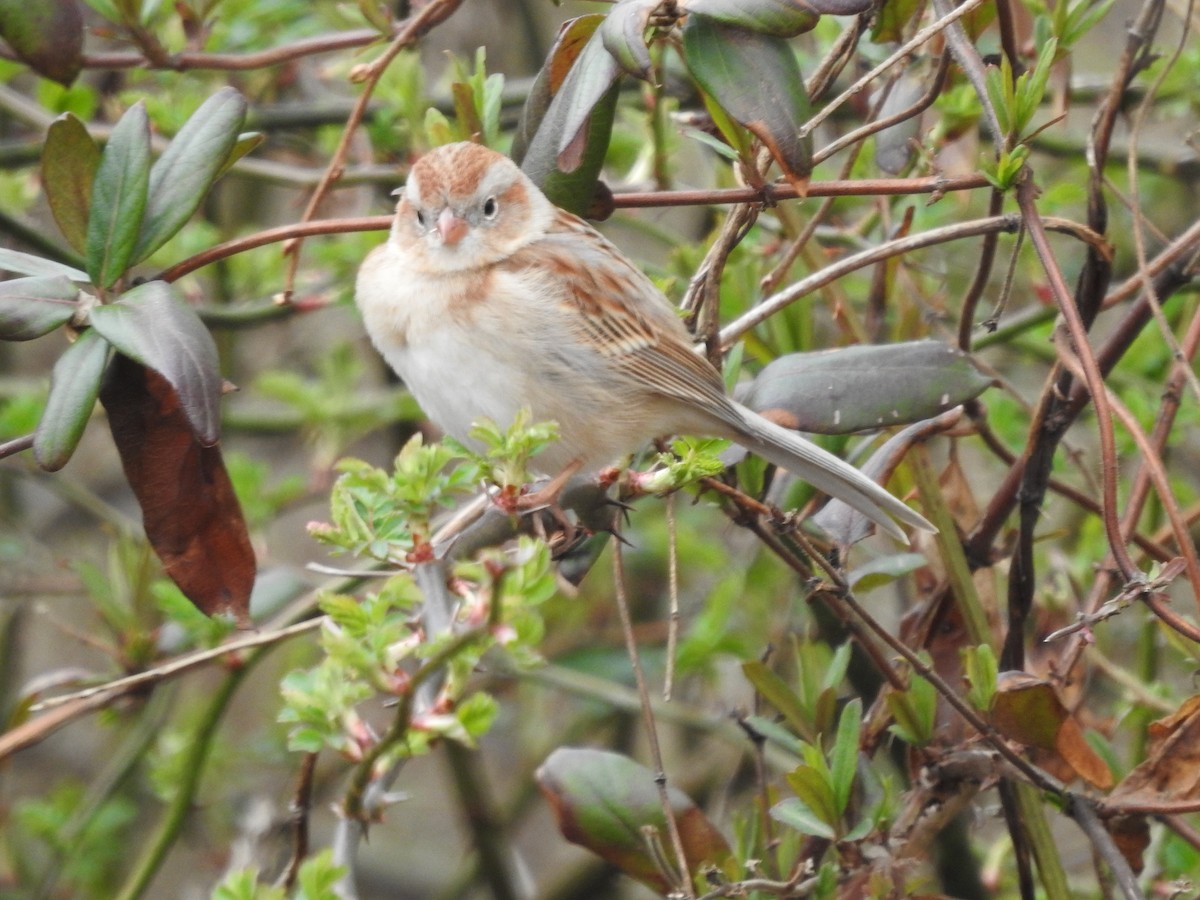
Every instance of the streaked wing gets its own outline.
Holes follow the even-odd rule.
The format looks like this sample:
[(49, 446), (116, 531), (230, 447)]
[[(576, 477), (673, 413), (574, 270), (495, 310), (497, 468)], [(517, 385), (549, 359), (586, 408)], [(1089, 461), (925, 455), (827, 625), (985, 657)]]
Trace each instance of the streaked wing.
[(706, 360), (693, 351), (690, 335), (661, 291), (613, 245), (583, 221), (561, 212), (554, 231), (536, 245), (538, 254), (555, 258), (556, 286), (561, 288), (560, 301), (571, 306), (570, 321), (584, 344), (592, 347), (638, 388), (674, 398), (729, 421), (732, 414), (720, 375)]

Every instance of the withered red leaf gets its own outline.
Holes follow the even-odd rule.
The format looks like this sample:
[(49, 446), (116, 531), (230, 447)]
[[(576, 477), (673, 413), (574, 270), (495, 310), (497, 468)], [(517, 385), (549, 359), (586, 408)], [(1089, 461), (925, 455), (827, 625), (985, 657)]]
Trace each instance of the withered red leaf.
[(195, 605), (207, 614), (229, 612), (241, 622), (247, 621), (250, 594), (257, 568), (244, 519), (217, 445), (203, 446), (197, 438), (172, 386), (158, 373), (118, 353), (109, 368), (100, 395), (127, 478), (141, 506), (146, 534), (169, 575)]

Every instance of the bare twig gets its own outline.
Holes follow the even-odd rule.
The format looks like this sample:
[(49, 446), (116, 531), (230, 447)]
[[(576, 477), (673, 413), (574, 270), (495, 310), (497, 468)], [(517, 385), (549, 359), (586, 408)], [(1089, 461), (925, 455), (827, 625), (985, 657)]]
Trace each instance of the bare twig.
[[(334, 181), (340, 177), (352, 139), (365, 114), (375, 87), (389, 65), (401, 51), (409, 46), (429, 29), (443, 21), (455, 11), (463, 0), (431, 0), (398, 29), (385, 51), (362, 71), (363, 88), (342, 131), (341, 138), (330, 159), (324, 175), (314, 191), (300, 219), (300, 224), (309, 222)], [(301, 238), (297, 237), (283, 249), (289, 258), (283, 294), (285, 300), (290, 299), (299, 265)]]
[[(685, 898), (695, 898), (691, 875), (681, 835), (667, 789), (667, 782), (654, 713), (633, 627), (625, 581), (622, 547), (620, 541), (612, 541), (614, 587), (617, 608), (641, 706), (645, 731), (655, 775), (655, 782), (678, 868), (679, 884), (675, 887)], [(619, 529), (621, 524), (619, 511), (613, 522), (614, 530)]]

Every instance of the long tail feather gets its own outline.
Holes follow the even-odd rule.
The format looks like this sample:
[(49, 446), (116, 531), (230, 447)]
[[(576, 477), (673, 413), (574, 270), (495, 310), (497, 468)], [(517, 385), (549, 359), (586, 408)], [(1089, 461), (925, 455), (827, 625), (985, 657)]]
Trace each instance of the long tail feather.
[(731, 403), (740, 420), (736, 424), (740, 435), (738, 442), (751, 451), (797, 476), (825, 494), (843, 501), (898, 539), (907, 542), (906, 536), (893, 519), (898, 520), (930, 533), (938, 531), (930, 522), (854, 467), (793, 432), (774, 424), (739, 404)]

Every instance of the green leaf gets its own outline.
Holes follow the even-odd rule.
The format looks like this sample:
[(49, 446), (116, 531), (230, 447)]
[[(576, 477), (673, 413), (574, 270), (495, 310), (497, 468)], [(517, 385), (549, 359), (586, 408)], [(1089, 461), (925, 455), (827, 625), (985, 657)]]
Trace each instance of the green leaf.
[(71, 113), (64, 113), (50, 125), (43, 149), (41, 163), (41, 180), (51, 212), (63, 235), (75, 250), (83, 252), (86, 245), (87, 227), (93, 184), (101, 156), (100, 150), (80, 119)]
[(78, 290), (72, 282), (62, 275), (21, 278), (0, 282), (0, 340), (23, 341), (39, 337), (68, 322), (76, 314)]
[(146, 204), (150, 164), (149, 126), (144, 103), (140, 100), (124, 114), (114, 128), (101, 157), (93, 185), (86, 241), (87, 271), (96, 285), (107, 290), (124, 274), (130, 263), (141, 225)]
[(827, 434), (841, 434), (919, 421), (938, 414), (981, 394), (993, 381), (979, 371), (962, 351), (937, 341), (916, 341), (883, 345), (861, 345), (820, 352), (788, 354), (769, 363), (755, 379), (749, 390), (738, 398), (757, 412), (776, 411), (785, 415), (794, 429)]
[(836, 839), (837, 834), (834, 828), (820, 818), (802, 801), (797, 798), (787, 798), (770, 808), (770, 816), (777, 821), (802, 833), (830, 840)]
[(70, 86), (83, 67), (84, 22), (77, 0), (0, 0), (0, 34), (18, 57), (39, 74), (65, 86)]
[(76, 447), (94, 408), (111, 347), (95, 330), (86, 330), (60, 357), (53, 368), (50, 392), (35, 434), (33, 448), (35, 459), (42, 468), (48, 471), (56, 471), (66, 464)]
[(925, 679), (913, 674), (909, 689), (903, 693), (891, 692), (886, 695), (886, 702), (889, 710), (896, 721), (891, 730), (904, 740), (915, 746), (922, 746), (932, 740), (936, 718), (937, 694), (932, 684)]
[(608, 13), (600, 27), (600, 36), (604, 46), (625, 72), (644, 80), (648, 80), (652, 65), (645, 37), (645, 33), (651, 12), (660, 4), (659, 0), (620, 0)]
[(264, 142), (265, 134), (261, 132), (244, 132), (238, 136), (235, 142), (215, 176), (213, 180), (217, 180), (227, 173), (238, 161), (251, 152)]
[(771, 719), (758, 715), (749, 715), (742, 720), (742, 725), (768, 741), (785, 750), (798, 759), (802, 759), (806, 743), (781, 724)]
[(915, 553), (899, 553), (878, 557), (861, 566), (856, 568), (847, 574), (847, 580), (851, 588), (860, 594), (884, 585), (889, 584), (919, 569), (927, 563), (924, 555)]
[(805, 714), (800, 701), (795, 692), (772, 670), (761, 660), (750, 660), (742, 663), (742, 669), (745, 676), (759, 694), (781, 714), (797, 732), (807, 737), (814, 736), (813, 723)]
[[(591, 850), (627, 874), (665, 893), (670, 887), (652, 854), (648, 851), (644, 829), (652, 828), (668, 847), (666, 823), (653, 772), (620, 754), (593, 749), (561, 748), (554, 751), (536, 772), (538, 785), (552, 807), (564, 838)], [(726, 840), (688, 796), (672, 786), (666, 790), (691, 871), (704, 862), (722, 866), (732, 855)]]
[(788, 179), (795, 183), (805, 182), (811, 170), (811, 139), (799, 137), (800, 128), (812, 114), (803, 79), (790, 44), (783, 38), (727, 24), (694, 12), (683, 27), (683, 47), (685, 60), (696, 82), (731, 116), (755, 134), (768, 148)]
[(151, 281), (131, 289), (113, 303), (93, 308), (90, 320), (94, 328), (125, 355), (158, 372), (175, 390), (182, 408), (198, 440), (205, 446), (213, 446), (219, 438), (219, 402), (222, 384), (216, 347), (206, 327), (173, 287), (165, 282)]
[(816, 24), (821, 14), (840, 15), (858, 15), (871, 7), (870, 0), (686, 0), (682, 5), (690, 12), (703, 15), (725, 24), (776, 37), (789, 38), (811, 30)]
[(964, 647), (962, 651), (965, 677), (969, 685), (967, 699), (977, 710), (986, 711), (990, 709), (997, 689), (998, 661), (992, 648), (985, 643), (975, 647)]
[(840, 818), (828, 772), (810, 764), (802, 764), (786, 775), (786, 780), (800, 801), (819, 819), (835, 831)]
[[(560, 207), (581, 215), (587, 212), (596, 195), (597, 182), (610, 137), (617, 96), (616, 83), (621, 68), (600, 42), (590, 38), (563, 78), (560, 89), (553, 92), (554, 73), (548, 75), (544, 85), (553, 97), (519, 161), (524, 172)], [(577, 41), (581, 33), (600, 24), (602, 17), (597, 17), (564, 33)], [(526, 120), (537, 113), (532, 92), (523, 116)], [(546, 67), (559, 66), (560, 62), (553, 51)], [(543, 100), (545, 92), (534, 85)], [(531, 129), (524, 124), (521, 129), (527, 134)]]
[(241, 94), (228, 86), (214, 94), (198, 108), (182, 127), (150, 171), (144, 218), (130, 262), (136, 264), (159, 248), (181, 228), (195, 211), (237, 144), (239, 131), (245, 118), (247, 104)]
[(88, 274), (78, 269), (56, 261), (0, 247), (0, 270), (32, 276), (62, 276), (77, 282), (86, 283), (90, 280)]
[(845, 814), (856, 776), (863, 712), (861, 699), (855, 697), (843, 708), (839, 721), (838, 728), (830, 755), (831, 784), (836, 808), (839, 817)]

